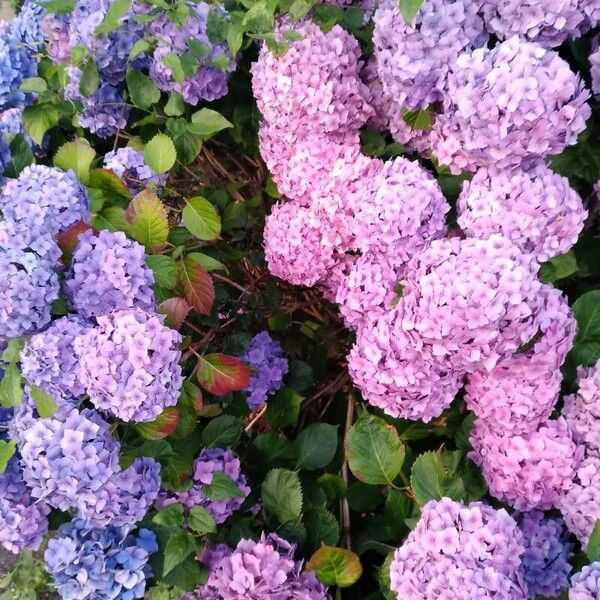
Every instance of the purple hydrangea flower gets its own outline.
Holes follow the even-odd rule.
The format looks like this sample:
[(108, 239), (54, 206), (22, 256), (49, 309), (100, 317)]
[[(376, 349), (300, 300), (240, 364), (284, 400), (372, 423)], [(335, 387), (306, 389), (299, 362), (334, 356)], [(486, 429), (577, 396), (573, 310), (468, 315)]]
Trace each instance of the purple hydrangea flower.
[(461, 55), (457, 61), (457, 67), (450, 73), (443, 113), (436, 118), (431, 135), (433, 153), (442, 164), (448, 165), (454, 174), (464, 170), (473, 171), (481, 167), (509, 168), (547, 155), (560, 153), (568, 146), (575, 143), (591, 113), (587, 101), (590, 95), (581, 79), (557, 53), (513, 37), (490, 50), (483, 48)]
[(130, 147), (123, 147), (112, 152), (108, 152), (104, 158), (104, 167), (111, 170), (124, 181), (132, 194), (134, 195), (141, 191), (149, 184), (155, 185), (159, 190), (165, 185), (168, 175), (166, 174), (160, 175), (156, 173), (146, 164), (143, 153)]
[(16, 179), (8, 181), (0, 197), (0, 208), (5, 219), (10, 220), (36, 230), (53, 234), (65, 231), (78, 221), (89, 221), (89, 199), (85, 190), (71, 171), (65, 173), (59, 169), (42, 165), (32, 165), (25, 168)]
[(54, 62), (60, 64), (68, 62), (70, 53), (69, 38), (68, 15), (60, 15), (52, 13), (46, 13), (43, 18), (41, 24), (41, 28), (45, 42), (45, 49), (50, 59)]
[(389, 114), (391, 119), (402, 119), (402, 109), (413, 111), (426, 108), (432, 104), (441, 102), (444, 97), (448, 73), (455, 63), (460, 53), (485, 45), (488, 37), (482, 20), (477, 13), (477, 5), (466, 0), (425, 0), (411, 24), (407, 24), (395, 0), (380, 0), (374, 19), (375, 28), (373, 38), (378, 69), (383, 89), (393, 105)]
[(564, 419), (546, 421), (535, 431), (518, 435), (507, 432), (498, 431), (495, 423), (476, 422), (469, 438), (474, 449), (469, 456), (481, 469), (488, 485), (490, 494), (522, 511), (537, 509), (544, 510), (556, 507), (573, 480), (583, 456), (583, 448), (575, 445)]
[(545, 517), (543, 513), (538, 511), (531, 511), (517, 516), (516, 521), (522, 532), (525, 551), (522, 559), (525, 579), (528, 586), (530, 597), (541, 596), (555, 598), (568, 586), (568, 578), (572, 568), (568, 562), (573, 550), (573, 544), (568, 541), (569, 536), (565, 529), (563, 520), (559, 518)]
[(264, 600), (272, 598), (279, 600), (331, 600), (327, 590), (317, 579), (313, 572), (302, 571), (302, 562), (294, 560), (295, 546), (274, 534), (264, 535), (257, 541), (242, 539), (230, 555), (225, 554), (220, 561), (214, 560), (207, 583), (192, 594), (184, 596), (187, 600)]
[(134, 534), (130, 528), (111, 526), (104, 528), (92, 528), (82, 519), (75, 519), (60, 526), (55, 537), (50, 540), (44, 556), (47, 570), (52, 578), (53, 582), (62, 598), (72, 600), (131, 600), (144, 597), (147, 579), (151, 576), (151, 569), (148, 563), (149, 555), (157, 551), (158, 547), (154, 533), (146, 529), (141, 529)]
[(390, 569), (392, 591), (404, 600), (422, 600), (426, 598), (442, 598), (450, 600), (524, 600), (528, 599), (527, 586), (522, 577), (522, 558), (525, 551), (522, 534), (514, 520), (503, 510), (496, 510), (478, 501), (467, 505), (443, 497), (440, 501), (432, 500), (423, 507), (419, 521), (401, 547), (396, 550)]
[(600, 36), (595, 36), (592, 43), (592, 52), (589, 56), (590, 67), (591, 85), (592, 91), (597, 99), (600, 94)]
[(144, 457), (135, 459), (130, 467), (113, 475), (100, 489), (95, 491), (85, 490), (78, 495), (77, 502), (78, 514), (89, 523), (99, 527), (106, 527), (110, 525), (117, 527), (131, 526), (141, 520), (157, 498), (160, 488), (160, 464), (153, 459)]
[(571, 580), (571, 588), (569, 591), (569, 600), (597, 600), (600, 593), (600, 562), (593, 562), (592, 564), (584, 566), (582, 570), (574, 575)]
[(29, 340), (21, 352), (21, 368), (24, 378), (30, 383), (42, 389), (56, 399), (71, 401), (83, 395), (84, 389), (79, 379), (79, 361), (74, 351), (74, 343), (76, 338), (84, 334), (91, 329), (91, 325), (77, 317), (71, 315), (56, 320), (43, 332), (35, 335)]
[[(211, 27), (211, 20), (228, 20), (228, 15), (222, 7), (211, 5), (205, 2), (190, 3), (190, 12), (181, 28), (164, 13), (150, 25), (150, 30), (157, 40), (149, 71), (150, 77), (162, 91), (178, 91), (187, 103), (195, 105), (201, 100), (212, 101), (226, 95), (229, 75), (236, 69), (236, 59), (230, 55), (228, 45), (224, 39), (215, 39), (215, 34)], [(180, 56), (191, 49), (198, 63), (198, 68), (192, 76), (185, 77), (182, 82), (177, 80), (165, 57), (175, 54)], [(189, 44), (192, 39), (194, 44)]]
[(148, 313), (138, 308), (113, 312), (109, 315), (97, 317), (98, 325), (83, 336), (76, 339), (75, 348), (81, 367), (81, 381), (91, 401), (97, 408), (125, 421), (153, 421), (165, 408), (176, 404), (183, 379), (180, 365), (181, 353), (179, 346), (182, 340), (181, 335), (163, 324), (164, 316)]
[(146, 264), (144, 247), (135, 241), (128, 239), (123, 232), (100, 231), (97, 235), (90, 229), (80, 234), (78, 244), (73, 253), (71, 268), (66, 277), (65, 284), (65, 293), (72, 308), (81, 316), (89, 318), (107, 314), (114, 310), (133, 308), (155, 309), (155, 302), (152, 287), (154, 280), (152, 271)]
[[(58, 260), (61, 258), (62, 252), (53, 236), (49, 233), (42, 231), (35, 227), (32, 228), (22, 221), (5, 220), (0, 222), (0, 253), (4, 252), (11, 253), (30, 253), (36, 257), (42, 262), (46, 262), (51, 267), (59, 268)], [(31, 256), (28, 262), (33, 262)]]
[(532, 254), (538, 261), (543, 262), (559, 254), (566, 253), (576, 242), (588, 213), (584, 208), (581, 198), (570, 186), (566, 178), (554, 173), (541, 161), (525, 169), (517, 169), (509, 171), (498, 171), (494, 169), (480, 169), (471, 181), (465, 183), (458, 200), (458, 223), (468, 236), (484, 238), (497, 233), (509, 239), (524, 252)]
[[(239, 509), (250, 492), (246, 479), (241, 470), (240, 460), (234, 454), (231, 449), (214, 448), (210, 449), (204, 448), (194, 463), (192, 477), (193, 482), (191, 489), (179, 492), (163, 491), (158, 495), (157, 506), (161, 508), (176, 503), (181, 503), (188, 509), (197, 506), (204, 507), (217, 523), (222, 523)], [(204, 494), (203, 487), (212, 483), (214, 473), (223, 473), (232, 479), (240, 492), (241, 496), (219, 500), (212, 500)]]
[(27, 430), (23, 432), (19, 445), (24, 480), (31, 489), (32, 496), (62, 510), (66, 510), (77, 503), (79, 494), (98, 491), (112, 476), (118, 469), (118, 458), (119, 446), (110, 433), (109, 426), (95, 411), (87, 409), (80, 411), (63, 406), (53, 417), (45, 419), (35, 419)]
[(268, 332), (264, 331), (253, 337), (241, 358), (245, 362), (251, 366), (253, 370), (247, 390), (246, 400), (250, 409), (255, 410), (263, 406), (267, 401), (268, 396), (273, 394), (282, 386), (283, 377), (288, 373), (288, 360), (284, 357), (283, 350), (280, 344), (271, 338)]
[(0, 544), (9, 551), (16, 554), (26, 549), (34, 550), (38, 549), (48, 528), (48, 522), (47, 517), (49, 509), (44, 502), (37, 502), (32, 498), (31, 493), (24, 482), (17, 458), (13, 457), (9, 462), (4, 472), (0, 477)]
[(31, 100), (32, 96), (21, 91), (21, 85), (24, 79), (35, 76), (37, 72), (37, 65), (32, 52), (12, 30), (10, 24), (0, 21), (0, 111), (8, 108), (21, 106)]
[(588, 456), (600, 456), (600, 360), (594, 367), (587, 369), (580, 367), (578, 371), (578, 393), (564, 397), (564, 407), (562, 413), (571, 431), (576, 442), (584, 446)]

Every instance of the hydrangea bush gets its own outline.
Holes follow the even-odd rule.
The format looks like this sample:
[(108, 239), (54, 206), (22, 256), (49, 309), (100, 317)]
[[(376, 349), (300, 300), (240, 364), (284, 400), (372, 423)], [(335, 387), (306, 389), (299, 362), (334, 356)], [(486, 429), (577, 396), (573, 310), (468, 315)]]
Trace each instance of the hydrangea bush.
[(0, 549), (16, 561), (0, 578), (0, 597), (29, 600), (44, 591), (66, 600), (259, 600), (470, 600), (597, 599), (600, 592), (600, 237), (599, 6), (595, 1), (347, 0), (270, 0), (214, 2), (139, 0), (24, 0), (0, 27), (0, 462)]

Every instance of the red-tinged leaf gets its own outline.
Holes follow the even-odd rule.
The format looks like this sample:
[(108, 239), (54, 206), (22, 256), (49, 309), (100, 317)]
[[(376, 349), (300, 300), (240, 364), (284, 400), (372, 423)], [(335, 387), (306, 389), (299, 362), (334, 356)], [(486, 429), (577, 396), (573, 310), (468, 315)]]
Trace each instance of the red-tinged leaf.
[(88, 183), (88, 187), (102, 190), (119, 196), (128, 200), (131, 196), (129, 190), (122, 180), (111, 170), (103, 168), (98, 168), (90, 171)]
[(165, 244), (168, 238), (169, 230), (169, 226), (167, 212), (163, 204), (159, 198), (149, 190), (144, 190), (135, 196), (130, 203), (125, 213), (125, 220), (128, 226), (128, 233), (137, 241), (151, 251), (161, 247)]
[(211, 311), (215, 296), (214, 284), (212, 279), (206, 270), (193, 259), (186, 257), (181, 260), (178, 271), (178, 283), (183, 295), (187, 301), (198, 313), (208, 315)]
[(184, 382), (182, 392), (187, 396), (188, 400), (191, 404), (198, 415), (201, 415), (204, 408), (203, 397), (201, 389), (196, 386), (195, 384), (188, 380)]
[(78, 243), (80, 234), (91, 228), (96, 234), (96, 230), (91, 227), (91, 225), (82, 221), (78, 221), (67, 230), (57, 236), (57, 242), (63, 254), (63, 261), (65, 264), (69, 264), (74, 250)]
[(185, 299), (178, 297), (174, 297), (166, 300), (157, 307), (157, 312), (166, 315), (165, 324), (174, 329), (179, 329), (182, 325), (191, 310), (191, 307)]
[(143, 423), (137, 423), (135, 426), (136, 429), (144, 438), (152, 440), (160, 440), (172, 434), (177, 429), (181, 415), (180, 409), (173, 407), (165, 409), (154, 421)]
[(249, 366), (236, 357), (226, 355), (219, 353), (214, 353), (203, 356), (199, 359), (196, 372), (198, 380), (203, 387), (210, 393), (220, 396), (233, 391), (240, 391), (245, 389), (249, 386), (250, 370)]

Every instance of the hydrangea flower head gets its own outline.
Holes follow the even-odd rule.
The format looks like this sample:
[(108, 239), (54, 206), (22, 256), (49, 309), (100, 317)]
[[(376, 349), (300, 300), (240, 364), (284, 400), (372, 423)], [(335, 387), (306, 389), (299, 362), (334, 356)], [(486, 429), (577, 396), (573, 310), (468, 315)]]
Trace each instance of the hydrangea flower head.
[(573, 576), (571, 583), (571, 587), (569, 591), (569, 600), (595, 600), (600, 592), (600, 563), (594, 562), (589, 565), (584, 566), (582, 570)]
[(392, 112), (401, 113), (402, 109), (415, 110), (424, 109), (443, 100), (449, 70), (453, 67), (460, 53), (484, 45), (488, 38), (481, 18), (477, 13), (477, 5), (464, 0), (425, 0), (411, 24), (407, 24), (395, 0), (381, 0), (374, 16), (375, 28), (373, 38), (378, 69), (383, 89), (394, 106)]
[(591, 113), (587, 102), (589, 95), (581, 79), (557, 53), (513, 36), (490, 50), (483, 48), (461, 55), (457, 61), (457, 68), (450, 73), (443, 113), (436, 118), (431, 135), (432, 151), (441, 163), (449, 166), (453, 173), (485, 167), (508, 168), (548, 155), (561, 153), (567, 146), (575, 143)]
[(26, 549), (34, 550), (38, 549), (48, 528), (48, 522), (47, 517), (49, 509), (44, 502), (37, 502), (32, 498), (31, 493), (23, 480), (21, 469), (17, 458), (13, 457), (9, 462), (4, 472), (0, 477), (0, 544), (9, 551), (16, 554)]
[(587, 214), (580, 197), (570, 186), (566, 178), (552, 172), (542, 161), (527, 168), (508, 171), (500, 171), (493, 169), (480, 169), (471, 181), (465, 183), (458, 200), (458, 223), (468, 236), (484, 238), (494, 234), (500, 234), (509, 239), (525, 253), (530, 253), (541, 263), (557, 255), (565, 253), (574, 245), (583, 227)]
[[(235, 456), (231, 449), (213, 448), (204, 448), (194, 463), (192, 477), (193, 483), (190, 489), (180, 492), (170, 492), (164, 491), (159, 494), (157, 505), (162, 508), (175, 503), (182, 503), (188, 510), (194, 506), (202, 506), (212, 516), (216, 523), (222, 523), (239, 509), (250, 492), (246, 479), (241, 470), (240, 460)], [(220, 500), (213, 500), (203, 493), (203, 486), (211, 484), (215, 473), (224, 473), (235, 483), (241, 495)]]
[(21, 353), (21, 368), (24, 378), (30, 383), (42, 389), (54, 398), (69, 401), (84, 395), (84, 389), (79, 380), (79, 362), (74, 351), (74, 342), (76, 338), (86, 333), (92, 326), (76, 316), (66, 316), (52, 322), (46, 330), (33, 336), (26, 344)]
[(152, 271), (146, 264), (144, 247), (135, 241), (128, 239), (123, 232), (100, 231), (97, 235), (90, 229), (80, 234), (78, 244), (73, 252), (71, 269), (66, 277), (65, 290), (70, 305), (81, 317), (90, 318), (107, 314), (112, 311), (136, 307), (153, 310), (155, 303), (152, 287), (154, 280)]
[(123, 147), (114, 151), (108, 152), (104, 157), (104, 167), (111, 170), (124, 181), (132, 194), (134, 195), (141, 191), (149, 184), (153, 184), (159, 189), (163, 187), (168, 176), (166, 174), (160, 175), (156, 173), (146, 164), (143, 153), (130, 147)]
[(130, 533), (130, 528), (111, 526), (104, 528), (92, 528), (82, 519), (77, 518), (60, 526), (55, 536), (51, 538), (44, 556), (47, 570), (61, 597), (76, 600), (107, 600), (117, 598), (121, 600), (131, 600), (144, 597), (147, 579), (152, 575), (148, 560), (150, 555), (158, 550), (154, 533), (146, 529), (141, 529), (135, 533)]
[(555, 507), (571, 483), (583, 456), (583, 449), (575, 444), (564, 420), (548, 420), (534, 432), (517, 435), (509, 433), (504, 435), (495, 431), (493, 423), (489, 424), (477, 421), (470, 437), (471, 443), (474, 449), (469, 456), (482, 470), (491, 494), (497, 498), (508, 503), (521, 511), (549, 509)]
[(89, 220), (89, 200), (87, 193), (71, 171), (65, 173), (59, 169), (42, 165), (26, 166), (17, 179), (8, 181), (0, 197), (0, 208), (5, 219), (20, 223), (27, 227), (52, 234), (66, 231), (76, 222)]
[(480, 502), (475, 502), (467, 505), (444, 498), (438, 501), (432, 500), (423, 507), (419, 521), (402, 546), (396, 550), (390, 569), (392, 591), (404, 600), (422, 600), (426, 598), (447, 598), (451, 600), (524, 600), (528, 598), (526, 585), (522, 576), (522, 558), (525, 551), (522, 535), (513, 519), (503, 510), (496, 510)]
[(41, 23), (45, 13), (44, 7), (33, 0), (25, 0), (21, 6), (18, 13), (11, 22), (11, 30), (15, 37), (23, 43), (28, 49), (37, 50), (43, 42), (43, 33), (41, 27)]
[(111, 436), (108, 424), (93, 410), (85, 409), (80, 412), (76, 408), (62, 407), (53, 417), (45, 419), (36, 419), (24, 433), (19, 445), (23, 475), (34, 499), (43, 500), (51, 506), (65, 510), (76, 504), (79, 493), (98, 491), (118, 469), (118, 444)]
[(572, 554), (573, 544), (568, 541), (568, 533), (561, 518), (545, 517), (543, 513), (538, 511), (531, 511), (517, 516), (516, 521), (522, 532), (525, 549), (523, 560), (524, 577), (529, 589), (530, 596), (558, 597), (567, 586), (569, 574), (572, 568), (568, 561)]
[(31, 95), (21, 91), (21, 85), (24, 79), (35, 76), (37, 72), (37, 66), (32, 52), (12, 30), (8, 23), (0, 22), (0, 110), (20, 106), (31, 100)]
[(226, 555), (212, 566), (207, 583), (190, 596), (199, 600), (263, 600), (269, 598), (280, 600), (330, 600), (330, 596), (325, 588), (317, 579), (313, 572), (302, 571), (302, 562), (294, 560), (295, 546), (274, 534), (264, 535), (257, 541), (242, 539), (230, 555)]
[(254, 335), (241, 359), (251, 366), (253, 370), (247, 392), (246, 400), (251, 410), (255, 410), (261, 407), (266, 403), (268, 396), (274, 393), (282, 386), (283, 377), (288, 373), (288, 361), (285, 357), (281, 345), (275, 340), (271, 338), (267, 331)]
[(152, 421), (167, 407), (177, 404), (183, 377), (179, 361), (181, 357), (179, 346), (182, 338), (178, 332), (165, 326), (163, 316), (145, 312), (139, 308), (117, 311), (97, 318), (98, 325), (83, 336), (76, 339), (75, 348), (81, 367), (81, 381), (91, 401), (98, 409), (124, 421)]

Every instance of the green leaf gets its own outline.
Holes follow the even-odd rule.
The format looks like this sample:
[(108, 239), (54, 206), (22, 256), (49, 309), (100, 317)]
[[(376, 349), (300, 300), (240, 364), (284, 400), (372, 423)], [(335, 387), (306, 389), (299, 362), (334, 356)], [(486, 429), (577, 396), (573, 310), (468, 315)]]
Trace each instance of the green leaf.
[(192, 133), (186, 130), (184, 133), (176, 137), (174, 141), (176, 147), (178, 158), (183, 165), (188, 165), (193, 162), (200, 153), (202, 148), (203, 140), (201, 136)]
[(128, 69), (126, 76), (126, 80), (130, 98), (133, 104), (138, 107), (144, 109), (148, 109), (154, 104), (160, 100), (160, 91), (151, 79), (147, 76), (139, 71), (132, 69)]
[(47, 89), (47, 84), (45, 80), (40, 77), (31, 77), (23, 79), (20, 88), (23, 92), (30, 93), (44, 93)]
[(164, 108), (165, 114), (169, 116), (179, 116), (183, 114), (185, 110), (185, 104), (181, 95), (181, 94), (173, 90), (170, 94), (168, 101)]
[(253, 440), (248, 452), (248, 462), (258, 465), (265, 470), (269, 468), (287, 466), (294, 460), (294, 451), (293, 444), (283, 435), (270, 431), (261, 433)]
[(58, 406), (55, 400), (51, 396), (41, 389), (30, 384), (29, 394), (34, 401), (38, 412), (41, 418), (47, 418), (51, 417), (56, 413)]
[(211, 483), (202, 486), (202, 492), (208, 499), (216, 501), (237, 497), (243, 497), (244, 495), (240, 490), (235, 482), (227, 474), (220, 472), (214, 472), (212, 478)]
[(174, 165), (176, 161), (177, 155), (175, 147), (170, 137), (164, 134), (159, 133), (152, 138), (145, 147), (144, 152), (144, 158), (149, 167), (159, 174), (168, 172)]
[(600, 355), (600, 290), (595, 290), (586, 293), (579, 297), (573, 304), (572, 309), (578, 324), (578, 330), (573, 351), (573, 355), (576, 363), (591, 366), (596, 363)]
[(187, 255), (187, 258), (191, 259), (195, 261), (200, 265), (207, 271), (223, 270), (227, 271), (226, 266), (218, 260), (206, 254), (202, 253), (195, 252)]
[(317, 507), (305, 513), (303, 521), (307, 531), (307, 542), (312, 552), (322, 544), (325, 544), (333, 546), (338, 543), (340, 534), (340, 527), (338, 522), (334, 515), (326, 509), (322, 507)]
[(216, 533), (217, 531), (216, 524), (214, 520), (207, 510), (200, 506), (194, 506), (190, 509), (188, 521), (190, 527), (197, 535), (204, 535), (208, 533)]
[(103, 34), (107, 34), (118, 29), (120, 27), (122, 18), (127, 14), (131, 6), (131, 0), (113, 0), (102, 22), (95, 30), (96, 35)]
[(262, 500), (266, 509), (276, 517), (281, 524), (298, 519), (302, 515), (303, 498), (299, 475), (295, 472), (283, 469), (274, 469), (269, 472), (262, 484), (261, 493)]
[(141, 40), (136, 41), (131, 50), (129, 54), (129, 60), (131, 60), (150, 49), (150, 45), (148, 41), (144, 39), (139, 39)]
[(123, 182), (113, 171), (102, 168), (98, 168), (90, 170), (87, 186), (104, 192), (110, 197), (115, 195), (123, 199), (130, 200), (131, 196), (131, 193)]
[(180, 261), (177, 280), (183, 295), (190, 305), (200, 314), (210, 314), (215, 297), (215, 293), (213, 280), (204, 268), (194, 259), (187, 256)]
[(181, 83), (186, 79), (185, 74), (183, 66), (181, 61), (177, 54), (170, 52), (161, 57), (163, 62), (170, 70), (172, 75), (176, 82)]
[(221, 396), (230, 392), (244, 390), (248, 387), (250, 378), (250, 370), (247, 364), (240, 360), (239, 358), (219, 353), (212, 353), (199, 358), (196, 372), (197, 378), (202, 387), (209, 392), (218, 396)]
[(253, 2), (244, 17), (242, 23), (249, 32), (256, 33), (263, 33), (271, 31), (273, 29), (274, 19), (273, 9), (268, 8), (266, 0), (261, 0)]
[(390, 489), (385, 504), (385, 519), (386, 525), (391, 534), (393, 539), (400, 541), (406, 533), (407, 527), (404, 521), (412, 515), (413, 505), (411, 500), (404, 491), (395, 489)]
[(163, 569), (163, 577), (171, 571), (178, 565), (182, 563), (187, 557), (195, 551), (196, 546), (194, 536), (188, 532), (180, 531), (170, 537), (165, 547)]
[(144, 190), (135, 196), (130, 203), (125, 213), (125, 220), (127, 224), (127, 231), (134, 239), (143, 245), (149, 250), (152, 251), (161, 247), (167, 242), (169, 231), (169, 226), (167, 212), (162, 202), (155, 194), (148, 190)]
[(50, 103), (38, 103), (25, 108), (23, 112), (23, 122), (25, 129), (34, 142), (39, 145), (42, 145), (44, 134), (50, 129), (54, 127), (58, 124), (60, 116), (58, 108), (54, 105)]
[(549, 282), (551, 283), (565, 278), (577, 272), (579, 269), (574, 251), (569, 251), (568, 253), (556, 256), (541, 265), (541, 277), (542, 281)]
[(358, 481), (349, 485), (346, 491), (346, 496), (351, 509), (358, 513), (372, 512), (382, 503), (383, 497), (379, 487)]
[(349, 550), (325, 545), (324, 545), (313, 554), (306, 565), (306, 569), (315, 572), (319, 580), (326, 585), (332, 586), (335, 585), (342, 588), (351, 586), (358, 581), (362, 574), (362, 567), (358, 556)]
[(382, 419), (364, 412), (359, 417), (348, 433), (345, 446), (347, 459), (351, 470), (358, 480), (371, 484), (392, 484), (401, 471), (405, 455), (405, 449), (395, 428), (387, 423)]
[(181, 412), (179, 408), (173, 407), (166, 407), (163, 411), (157, 418), (150, 422), (141, 422), (134, 425), (135, 430), (145, 439), (155, 440), (159, 440), (172, 435), (177, 428), (181, 417)]
[(152, 521), (154, 523), (168, 528), (179, 529), (183, 527), (184, 523), (184, 509), (183, 505), (179, 503), (175, 503), (160, 510), (153, 516)]
[(206, 582), (207, 576), (205, 567), (201, 566), (195, 556), (188, 556), (186, 559), (172, 569), (167, 575), (163, 575), (163, 581), (181, 591), (191, 591), (199, 585)]
[(118, 206), (109, 206), (101, 211), (101, 212), (93, 216), (90, 223), (93, 227), (99, 230), (102, 229), (107, 229), (111, 231), (127, 231), (128, 227), (125, 218), (125, 210)]
[(201, 437), (202, 444), (207, 448), (228, 447), (235, 445), (240, 440), (243, 429), (243, 425), (239, 418), (234, 416), (225, 414), (215, 418), (209, 422), (202, 432)]
[(213, 205), (203, 197), (198, 196), (188, 200), (182, 214), (183, 223), (190, 233), (199, 239), (205, 241), (212, 241), (218, 239), (221, 233), (221, 223), (219, 215)]
[(16, 442), (12, 440), (8, 441), (0, 440), (0, 475), (5, 471), (9, 461), (15, 453), (16, 449)]
[(400, 12), (404, 19), (407, 25), (411, 26), (416, 15), (420, 9), (423, 3), (423, 0), (398, 0), (398, 5)]
[(155, 283), (161, 287), (171, 290), (175, 288), (177, 275), (177, 270), (178, 266), (176, 261), (171, 256), (165, 255), (150, 255), (146, 257), (146, 262), (152, 271), (154, 276)]
[(72, 171), (83, 184), (88, 184), (91, 166), (96, 154), (94, 150), (85, 139), (79, 138), (73, 141), (69, 142), (62, 145), (55, 154), (53, 162), (56, 167), (66, 171)]
[(22, 380), (20, 372), (16, 364), (8, 364), (4, 369), (4, 374), (2, 379), (0, 382), (0, 405), (6, 407), (16, 407), (20, 405), (23, 397)]
[(595, 562), (600, 561), (600, 520), (597, 520), (589, 538), (587, 549), (587, 555), (590, 561), (591, 562)]
[(208, 138), (225, 129), (234, 127), (233, 124), (218, 112), (207, 108), (203, 108), (192, 115), (191, 120), (194, 125), (193, 133), (203, 136), (204, 138)]
[(418, 110), (413, 112), (403, 109), (402, 116), (405, 122), (414, 130), (426, 130), (430, 129), (434, 121), (434, 114), (430, 108)]
[(300, 470), (315, 470), (323, 468), (329, 464), (335, 455), (338, 441), (337, 434), (338, 427), (323, 423), (316, 423), (310, 425), (300, 432), (295, 442), (296, 458), (296, 468)]
[(99, 75), (95, 60), (92, 58), (89, 58), (83, 67), (79, 85), (79, 92), (85, 97), (89, 97), (97, 91), (99, 84)]
[(305, 398), (289, 387), (283, 387), (273, 396), (269, 399), (265, 416), (268, 423), (274, 428), (281, 428), (288, 425), (294, 427), (297, 425), (301, 404)]
[(41, 4), (47, 12), (51, 13), (60, 14), (67, 14), (72, 12), (75, 8), (76, 0), (42, 0)]
[(15, 338), (10, 340), (9, 339), (6, 349), (2, 353), (1, 358), (2, 362), (9, 363), (16, 363), (20, 361), (20, 354), (25, 346), (26, 342), (26, 338)]

